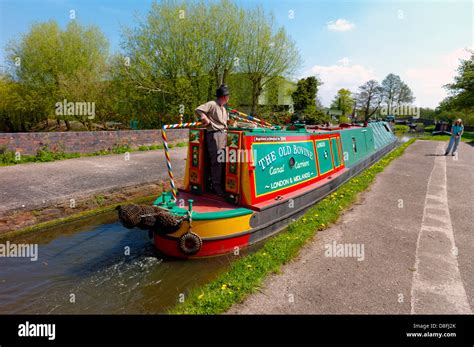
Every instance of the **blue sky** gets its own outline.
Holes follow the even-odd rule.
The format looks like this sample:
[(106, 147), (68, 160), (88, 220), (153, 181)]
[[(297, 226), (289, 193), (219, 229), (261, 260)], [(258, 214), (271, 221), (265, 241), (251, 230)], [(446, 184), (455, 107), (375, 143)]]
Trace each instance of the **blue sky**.
[[(293, 78), (316, 75), (325, 83), (320, 89), (319, 98), (327, 106), (339, 88), (347, 88), (356, 92), (357, 86), (370, 79), (374, 78), (380, 81), (389, 73), (398, 74), (413, 89), (416, 99), (415, 104), (424, 107), (435, 107), (447, 94), (441, 86), (452, 81), (459, 59), (468, 57), (467, 48), (473, 49), (474, 25), (473, 27), (474, 7), (472, 1), (351, 1), (237, 0), (236, 2), (246, 7), (261, 5), (266, 9), (273, 12), (279, 25), (284, 26), (299, 48), (304, 62)], [(27, 32), (32, 23), (54, 19), (64, 27), (69, 20), (69, 11), (73, 9), (80, 24), (93, 24), (99, 26), (109, 40), (112, 51), (118, 51), (122, 26), (135, 26), (138, 17), (149, 11), (151, 0), (0, 0), (0, 61), (3, 65), (5, 57), (5, 44), (12, 39), (17, 39)]]

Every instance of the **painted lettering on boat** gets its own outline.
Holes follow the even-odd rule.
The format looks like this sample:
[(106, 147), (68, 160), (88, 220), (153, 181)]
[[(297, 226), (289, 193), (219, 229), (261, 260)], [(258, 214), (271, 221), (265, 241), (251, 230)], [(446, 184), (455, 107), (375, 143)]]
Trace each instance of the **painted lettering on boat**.
[(287, 143), (254, 143), (252, 148), (257, 155), (254, 159), (257, 164), (257, 170), (254, 170), (255, 186), (255, 191), (257, 196), (270, 193), (276, 190), (284, 189), (311, 179), (317, 177), (316, 157), (314, 151), (314, 142), (311, 140), (303, 140)]
[(303, 162), (296, 162), (295, 164), (295, 168), (297, 169), (305, 167), (308, 167), (310, 165), (309, 161), (305, 161)]
[(284, 165), (283, 165), (279, 167), (271, 167), (270, 170), (270, 175), (274, 175), (279, 173), (283, 173), (285, 170)]
[(282, 142), (286, 141), (286, 137), (285, 137), (265, 136), (263, 137), (254, 137), (253, 142)]
[(265, 168), (272, 164), (277, 158), (275, 152), (273, 151), (271, 152), (258, 161), (258, 165), (259, 165), (262, 171), (266, 169)]
[[(292, 155), (301, 155), (306, 157), (313, 161), (314, 157), (314, 153), (313, 150), (308, 148), (301, 145), (286, 145), (278, 148), (277, 152), (280, 158), (285, 157)], [(258, 164), (262, 171), (264, 170), (274, 162), (277, 160), (276, 152), (272, 150), (269, 154), (265, 155), (262, 159), (258, 160)]]

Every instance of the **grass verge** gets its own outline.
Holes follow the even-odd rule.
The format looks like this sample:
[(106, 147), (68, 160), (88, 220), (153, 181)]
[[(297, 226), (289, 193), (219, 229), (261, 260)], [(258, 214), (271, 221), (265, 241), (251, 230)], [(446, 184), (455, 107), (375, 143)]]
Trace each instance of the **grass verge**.
[(393, 160), (402, 155), (406, 148), (416, 140), (412, 139), (384, 157), (372, 166), (340, 187), (334, 192), (309, 209), (305, 215), (287, 227), (285, 231), (267, 241), (261, 249), (254, 253), (241, 258), (233, 262), (228, 270), (206, 285), (191, 290), (185, 302), (176, 306), (168, 312), (172, 314), (217, 314), (224, 313), (234, 304), (241, 301), (259, 287), (262, 282), (269, 274), (278, 273), (282, 265), (294, 258), (302, 247), (306, 243), (315, 235), (316, 231), (325, 229), (337, 220), (343, 211), (352, 205), (359, 193), (367, 189), (374, 179), (377, 173), (381, 172)]
[[(136, 148), (129, 147), (128, 145), (117, 145), (110, 149), (106, 149), (91, 153), (80, 153), (76, 152), (70, 153), (66, 153), (61, 151), (57, 152), (51, 151), (46, 147), (39, 149), (36, 155), (18, 155), (13, 151), (9, 151), (3, 148), (0, 148), (0, 166), (7, 166), (35, 162), (48, 162), (69, 159), (83, 157), (87, 157), (104, 155), (115, 154), (123, 154), (128, 152), (145, 151), (163, 149), (164, 145), (158, 144), (159, 145), (144, 146), (140, 146)], [(185, 147), (189, 144), (186, 142), (180, 142), (178, 143), (171, 143), (168, 148), (179, 147)]]
[[(451, 136), (449, 135), (437, 135), (433, 136), (433, 135), (424, 133), (427, 134), (421, 137), (418, 137), (418, 139), (423, 140), (444, 141), (448, 141), (449, 140)], [(461, 138), (461, 141), (471, 143), (469, 142), (474, 142), (474, 133), (470, 132), (464, 132), (464, 133)]]

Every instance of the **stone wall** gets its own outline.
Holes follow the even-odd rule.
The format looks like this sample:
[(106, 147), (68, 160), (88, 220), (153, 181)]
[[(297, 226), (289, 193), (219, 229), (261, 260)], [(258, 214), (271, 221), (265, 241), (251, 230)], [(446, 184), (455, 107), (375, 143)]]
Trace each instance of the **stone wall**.
[[(128, 145), (133, 148), (144, 145), (153, 145), (162, 144), (161, 130), (120, 130), (116, 131), (71, 132), (48, 132), (26, 133), (0, 133), (0, 150), (6, 148), (7, 150), (16, 151), (27, 155), (36, 154), (38, 149), (46, 145), (52, 151), (61, 151), (69, 153), (73, 152), (86, 153), (92, 153), (101, 150), (109, 150), (118, 145)], [(169, 143), (184, 141), (188, 139), (188, 129), (170, 129), (166, 131)]]

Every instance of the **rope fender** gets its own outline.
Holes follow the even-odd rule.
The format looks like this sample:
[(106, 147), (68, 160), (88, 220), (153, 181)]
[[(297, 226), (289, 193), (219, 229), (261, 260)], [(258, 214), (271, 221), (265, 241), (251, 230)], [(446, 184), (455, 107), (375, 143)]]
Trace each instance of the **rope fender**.
[(172, 233), (178, 230), (185, 219), (185, 217), (178, 217), (170, 213), (163, 209), (156, 206), (139, 205), (135, 204), (130, 204), (125, 206), (119, 206), (115, 209), (118, 211), (118, 216), (122, 224), (126, 227), (130, 229), (137, 227), (143, 230), (151, 230), (163, 234), (167, 234)]
[(201, 249), (202, 245), (202, 241), (200, 237), (196, 234), (191, 231), (189, 231), (181, 236), (178, 242), (179, 249), (185, 254), (188, 255), (193, 255), (195, 254)]

